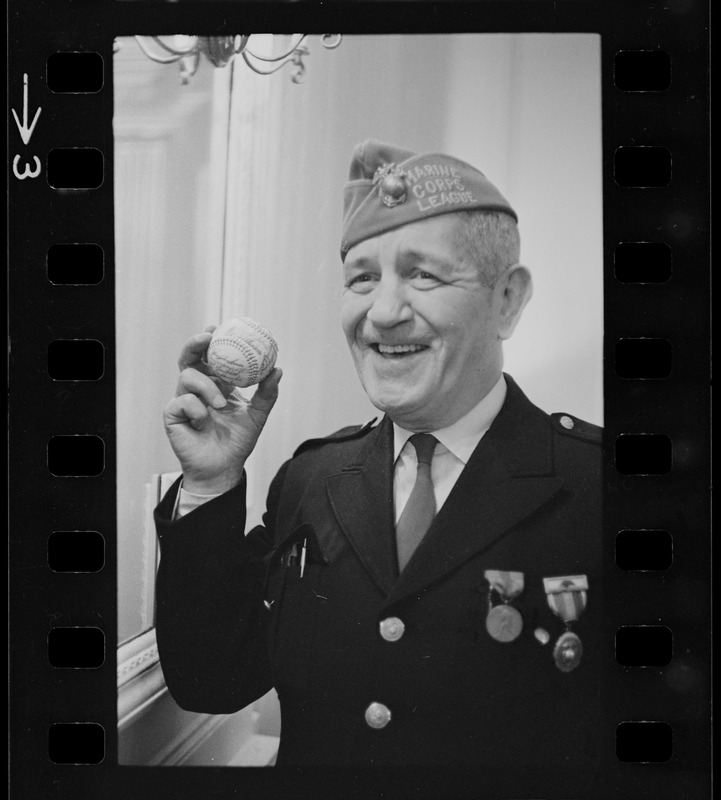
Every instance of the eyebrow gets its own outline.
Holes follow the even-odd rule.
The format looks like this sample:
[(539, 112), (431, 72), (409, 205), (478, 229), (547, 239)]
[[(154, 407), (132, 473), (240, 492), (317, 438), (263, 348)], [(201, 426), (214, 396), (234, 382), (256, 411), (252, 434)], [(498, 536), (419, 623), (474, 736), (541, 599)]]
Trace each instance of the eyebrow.
[[(409, 263), (414, 264), (421, 262), (440, 268), (447, 269), (451, 269), (455, 266), (455, 262), (420, 251), (410, 249), (401, 253), (399, 259), (401, 266), (407, 266)], [(378, 266), (376, 259), (362, 256), (356, 259), (346, 260), (343, 265), (343, 268), (348, 270), (355, 269), (364, 269)]]
[(366, 269), (370, 266), (377, 266), (376, 261), (362, 256), (356, 259), (346, 260), (342, 265), (344, 270)]
[(407, 266), (410, 262), (411, 264), (424, 263), (439, 269), (448, 270), (452, 270), (455, 266), (455, 262), (444, 258), (420, 251), (411, 250), (404, 251), (401, 255), (400, 260), (401, 266)]

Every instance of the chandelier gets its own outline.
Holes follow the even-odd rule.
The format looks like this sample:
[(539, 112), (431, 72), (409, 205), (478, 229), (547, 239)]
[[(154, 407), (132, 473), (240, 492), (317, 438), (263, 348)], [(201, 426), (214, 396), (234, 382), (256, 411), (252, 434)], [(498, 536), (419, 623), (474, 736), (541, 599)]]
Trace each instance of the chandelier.
[[(309, 55), (309, 50), (302, 44), (309, 34), (295, 34), (292, 41), (280, 54), (268, 55), (252, 49), (250, 45), (251, 35), (244, 35), (212, 37), (177, 35), (173, 36), (135, 36), (136, 41), (147, 57), (160, 64), (178, 63), (181, 83), (186, 84), (196, 72), (202, 55), (216, 67), (225, 67), (238, 56), (242, 57), (248, 67), (257, 74), (268, 75), (278, 71), (285, 66), (290, 66), (292, 82), (298, 83), (302, 80), (305, 70), (304, 57)], [(342, 34), (323, 34), (320, 38), (323, 46), (330, 50), (338, 47), (342, 39)]]

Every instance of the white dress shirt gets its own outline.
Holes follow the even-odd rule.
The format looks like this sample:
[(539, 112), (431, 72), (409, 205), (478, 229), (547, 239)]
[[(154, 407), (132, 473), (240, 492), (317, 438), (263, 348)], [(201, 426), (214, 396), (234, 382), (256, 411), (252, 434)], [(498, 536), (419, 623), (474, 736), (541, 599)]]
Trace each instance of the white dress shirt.
[[(463, 417), (448, 427), (431, 432), (439, 442), (435, 449), (431, 465), (431, 472), (437, 511), (442, 507), (474, 450), (502, 407), (506, 394), (505, 380), (503, 375), (487, 395)], [(397, 523), (409, 497), (416, 479), (417, 463), (415, 448), (407, 441), (414, 432), (403, 429), (394, 423), (394, 495), (395, 519)]]
[(172, 517), (174, 521), (189, 513), (198, 507), (220, 495), (220, 493), (212, 494), (198, 494), (189, 492), (182, 488), (182, 481), (178, 492)]
[[(496, 384), (480, 402), (463, 417), (448, 427), (431, 432), (439, 442), (435, 449), (431, 469), (437, 512), (441, 508), (474, 450), (502, 407), (506, 394), (505, 380), (501, 376)], [(408, 431), (393, 423), (394, 433), (394, 494), (395, 522), (399, 519), (415, 482), (417, 467), (415, 449), (407, 441), (414, 431)], [(181, 486), (176, 501), (176, 506), (173, 518), (178, 519), (219, 494), (201, 495), (188, 492)]]

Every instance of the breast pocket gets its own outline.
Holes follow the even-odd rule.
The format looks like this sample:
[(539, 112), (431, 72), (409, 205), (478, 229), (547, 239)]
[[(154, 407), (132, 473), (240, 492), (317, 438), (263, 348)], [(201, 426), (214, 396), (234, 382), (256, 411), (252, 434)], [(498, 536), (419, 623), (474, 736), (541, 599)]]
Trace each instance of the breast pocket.
[(296, 704), (306, 701), (309, 684), (311, 657), (320, 613), (324, 602), (320, 588), (323, 571), (326, 563), (312, 528), (307, 525), (303, 525), (293, 531), (271, 554), (266, 585), (266, 601), (271, 617), (269, 629), (270, 637), (269, 646), (275, 686), (282, 700)]

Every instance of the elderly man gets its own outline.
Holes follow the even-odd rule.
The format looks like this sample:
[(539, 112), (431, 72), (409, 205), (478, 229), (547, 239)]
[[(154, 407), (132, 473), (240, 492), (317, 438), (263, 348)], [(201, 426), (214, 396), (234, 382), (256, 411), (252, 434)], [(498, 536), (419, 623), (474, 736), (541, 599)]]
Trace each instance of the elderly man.
[(532, 290), (529, 270), (520, 264), (516, 213), (484, 175), (466, 163), (442, 154), (416, 154), (370, 140), (356, 147), (344, 196), (342, 325), (364, 390), (384, 416), (380, 423), (348, 428), (326, 438), (304, 442), (271, 484), (263, 525), (244, 536), (244, 466), (277, 396), (280, 371), (275, 369), (248, 401), (225, 394), (205, 372), (202, 358), (211, 333), (194, 336), (183, 349), (178, 390), (165, 412), (166, 429), (183, 469), (183, 487), (169, 492), (156, 511), (162, 554), (158, 579), (157, 634), (161, 660), (170, 692), (186, 709), (219, 713), (234, 712), (276, 686), (283, 721), (278, 765), (391, 766), (461, 765), (505, 776), (510, 792), (523, 785), (522, 775), (548, 775), (548, 782), (531, 787), (582, 794), (597, 760), (599, 668), (600, 438), (598, 429), (567, 414), (548, 415), (533, 405), (502, 369), (502, 342), (511, 335)]

